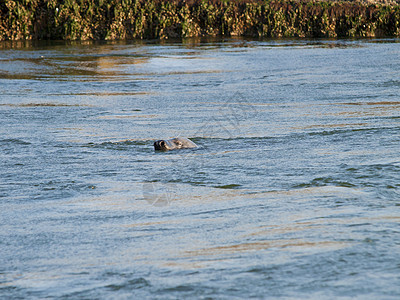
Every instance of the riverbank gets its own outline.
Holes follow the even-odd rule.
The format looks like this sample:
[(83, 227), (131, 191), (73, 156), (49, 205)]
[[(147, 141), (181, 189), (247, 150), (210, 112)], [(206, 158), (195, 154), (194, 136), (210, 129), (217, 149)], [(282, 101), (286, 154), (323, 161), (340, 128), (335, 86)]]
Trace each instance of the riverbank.
[(61, 2), (53, 0), (26, 0), (24, 1), (5, 1), (0, 4), (0, 40), (35, 40), (39, 39), (64, 40), (102, 40), (125, 39), (162, 39), (207, 36), (293, 37), (365, 37), (400, 36), (400, 4), (395, 2), (314, 1), (226, 1), (222, 0), (206, 1), (195, 0), (189, 1), (172, 1), (152, 0), (148, 1), (122, 0), (69, 0)]

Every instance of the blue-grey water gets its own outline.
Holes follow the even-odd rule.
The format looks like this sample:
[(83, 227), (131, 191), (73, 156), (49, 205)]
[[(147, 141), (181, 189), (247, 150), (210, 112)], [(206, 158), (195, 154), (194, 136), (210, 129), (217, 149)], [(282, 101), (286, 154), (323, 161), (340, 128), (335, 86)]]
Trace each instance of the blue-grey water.
[[(172, 42), (36, 43), (0, 43), (0, 299), (245, 299), (249, 298), (320, 299), (400, 299), (400, 40), (277, 40), (213, 39)], [(152, 145), (156, 139), (186, 136), (199, 145), (199, 149), (155, 152)]]

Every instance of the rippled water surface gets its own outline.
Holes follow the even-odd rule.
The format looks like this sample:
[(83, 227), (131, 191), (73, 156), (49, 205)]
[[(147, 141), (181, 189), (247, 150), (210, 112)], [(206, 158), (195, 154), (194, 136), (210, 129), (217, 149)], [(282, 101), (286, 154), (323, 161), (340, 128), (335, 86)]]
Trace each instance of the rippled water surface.
[[(400, 48), (398, 40), (253, 40), (227, 39), (160, 43), (156, 42), (0, 44), (0, 298), (143, 299), (207, 298), (212, 299), (258, 298), (313, 299), (400, 299)], [(155, 140), (178, 136), (191, 138), (200, 148), (155, 153), (152, 145)]]

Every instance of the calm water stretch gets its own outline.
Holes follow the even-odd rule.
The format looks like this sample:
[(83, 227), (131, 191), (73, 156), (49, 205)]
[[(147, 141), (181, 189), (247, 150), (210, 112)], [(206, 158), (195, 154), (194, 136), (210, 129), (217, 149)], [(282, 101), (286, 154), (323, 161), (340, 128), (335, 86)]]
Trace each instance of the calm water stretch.
[[(400, 40), (255, 40), (226, 39), (176, 42), (61, 43), (26, 45), (0, 43), (0, 298), (115, 299), (244, 299), (248, 298), (321, 299), (400, 299)], [(191, 138), (200, 148), (155, 153), (154, 140), (178, 136)]]

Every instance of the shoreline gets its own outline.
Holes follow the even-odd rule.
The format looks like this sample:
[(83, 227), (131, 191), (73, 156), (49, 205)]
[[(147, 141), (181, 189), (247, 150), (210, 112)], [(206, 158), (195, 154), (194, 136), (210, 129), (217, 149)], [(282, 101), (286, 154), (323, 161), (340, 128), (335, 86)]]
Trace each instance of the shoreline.
[(143, 1), (127, 0), (123, 1), (109, 0), (98, 1), (94, 0), (74, 0), (66, 1), (62, 4), (57, 1), (32, 0), (22, 4), (18, 1), (8, 1), (0, 4), (0, 41), (9, 40), (89, 40), (158, 39), (224, 36), (259, 37), (280, 38), (284, 37), (331, 38), (386, 37), (400, 37), (400, 1), (367, 1), (255, 1), (245, 0), (239, 1), (209, 0), (169, 1), (157, 0)]

